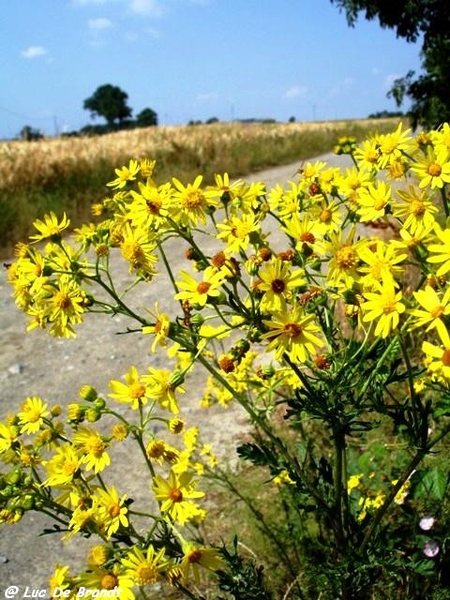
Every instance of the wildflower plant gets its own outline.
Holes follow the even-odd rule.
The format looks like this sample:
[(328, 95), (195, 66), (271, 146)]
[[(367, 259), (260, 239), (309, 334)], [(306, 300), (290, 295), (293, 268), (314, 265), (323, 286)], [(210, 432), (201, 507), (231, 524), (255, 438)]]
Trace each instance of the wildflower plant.
[[(131, 600), (138, 592), (151, 593), (153, 584), (161, 581), (194, 599), (203, 573), (215, 573), (217, 588), (238, 598), (269, 598), (261, 572), (245, 563), (228, 549), (210, 546), (199, 537), (200, 525), (208, 523), (205, 476), (222, 482), (245, 499), (245, 491), (236, 488), (194, 424), (184, 423), (183, 393), (203, 372), (208, 376), (201, 405), (239, 403), (249, 417), (249, 439), (237, 448), (238, 455), (266, 473), (260, 495), (277, 492), (282, 509), (276, 529), (267, 525), (263, 512), (256, 513), (287, 572), (286, 581), (274, 584), (278, 597), (363, 599), (371, 597), (422, 598), (423, 585), (435, 592), (441, 584), (446, 560), (446, 533), (424, 534), (423, 517), (439, 520), (438, 506), (446, 497), (448, 474), (430, 459), (440, 455), (450, 432), (450, 367), (449, 304), (450, 238), (448, 190), (450, 166), (449, 125), (414, 137), (401, 124), (393, 134), (377, 135), (359, 145), (351, 138), (342, 138), (335, 152), (348, 154), (354, 163), (345, 169), (328, 168), (324, 162), (303, 165), (289, 185), (268, 190), (263, 183), (231, 182), (227, 174), (216, 175), (214, 185), (204, 187), (201, 174), (191, 183), (157, 181), (154, 162), (144, 158), (116, 170), (109, 197), (94, 208), (98, 219), (66, 236), (68, 220), (52, 214), (35, 223), (38, 233), (16, 248), (17, 259), (7, 271), (17, 305), (28, 317), (28, 329), (40, 328), (57, 337), (72, 338), (88, 313), (97, 311), (129, 317), (128, 335), (148, 335), (150, 353), (165, 356), (165, 367), (140, 372), (132, 365), (102, 392), (84, 384), (77, 400), (64, 408), (51, 405), (50, 399), (31, 397), (0, 426), (0, 522), (13, 525), (33, 509), (53, 517), (64, 536), (84, 535), (94, 540), (84, 572), (72, 573), (69, 565), (57, 567), (51, 582), (75, 596), (80, 586), (117, 591), (118, 597)], [(132, 443), (143, 462), (136, 475), (154, 499), (139, 507), (129, 493), (111, 482), (114, 446)], [(174, 294), (138, 312), (128, 300), (134, 286), (157, 286), (165, 277)], [(117, 289), (108, 265), (112, 254), (120, 254), (128, 265), (131, 283), (127, 289)], [(157, 421), (166, 424), (167, 435), (158, 437), (152, 425)], [(183, 253), (182, 268), (174, 268), (174, 253)]]

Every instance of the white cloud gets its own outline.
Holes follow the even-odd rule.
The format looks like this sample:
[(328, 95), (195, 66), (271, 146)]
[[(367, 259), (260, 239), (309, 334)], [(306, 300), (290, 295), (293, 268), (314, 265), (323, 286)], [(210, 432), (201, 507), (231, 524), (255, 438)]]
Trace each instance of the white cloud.
[(21, 54), (24, 58), (28, 59), (32, 59), (41, 56), (47, 55), (49, 53), (48, 52), (44, 47), (40, 46), (31, 46), (21, 52)]
[(204, 102), (204, 103), (217, 101), (216, 100), (218, 99), (218, 94), (215, 92), (212, 92), (208, 93), (201, 93), (197, 94), (196, 99), (197, 102)]
[(104, 30), (112, 26), (112, 22), (109, 19), (105, 18), (96, 18), (94, 19), (90, 19), (88, 22), (89, 29), (93, 31), (97, 31)]
[(155, 17), (161, 17), (164, 13), (164, 9), (158, 0), (130, 0), (130, 10), (134, 13), (146, 16)]
[(308, 92), (308, 88), (305, 86), (297, 85), (290, 88), (284, 93), (284, 97), (287, 98), (302, 98), (306, 96)]

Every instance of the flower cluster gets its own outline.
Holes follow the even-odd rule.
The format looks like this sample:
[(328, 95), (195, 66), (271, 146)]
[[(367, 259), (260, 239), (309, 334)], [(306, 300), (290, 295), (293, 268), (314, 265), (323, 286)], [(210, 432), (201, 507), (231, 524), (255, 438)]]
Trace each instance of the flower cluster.
[[(450, 127), (447, 123), (438, 130), (413, 136), (401, 125), (391, 134), (377, 135), (358, 146), (353, 139), (340, 141), (339, 153), (349, 153), (354, 162), (346, 168), (329, 167), (321, 161), (303, 164), (293, 182), (267, 190), (263, 183), (232, 182), (227, 174), (215, 176), (214, 185), (204, 185), (200, 175), (191, 183), (154, 181), (154, 161), (136, 160), (116, 171), (117, 178), (108, 184), (114, 193), (92, 208), (98, 221), (76, 229), (72, 241), (62, 236), (69, 222), (52, 214), (35, 223), (38, 234), (17, 247), (17, 260), (8, 270), (17, 305), (29, 318), (29, 329), (40, 327), (57, 337), (73, 337), (87, 312), (100, 310), (129, 317), (150, 340), (151, 351), (165, 354), (173, 367), (140, 373), (132, 366), (122, 380), (111, 380), (108, 400), (90, 388), (82, 388), (82, 402), (68, 406), (67, 422), (41, 398), (28, 397), (20, 411), (0, 427), (0, 453), (9, 470), (1, 475), (2, 522), (16, 522), (29, 506), (53, 507), (68, 522), (69, 536), (79, 532), (99, 535), (103, 545), (93, 547), (87, 572), (71, 578), (64, 566), (53, 578), (65, 586), (120, 587), (124, 598), (133, 598), (132, 588), (164, 579), (173, 585), (186, 586), (190, 572), (197, 578), (199, 565), (215, 571), (221, 564), (217, 550), (186, 541), (181, 528), (205, 517), (195, 476), (215, 464), (215, 457), (200, 447), (191, 430), (182, 449), (152, 435), (148, 424), (162, 410), (170, 435), (182, 432), (182, 392), (200, 366), (209, 376), (202, 404), (240, 402), (259, 430), (270, 435), (270, 417), (281, 402), (293, 407), (294, 397), (309, 417), (326, 419), (334, 436), (351, 434), (375, 400), (367, 391), (381, 378), (387, 387), (386, 360), (404, 361), (410, 400), (416, 407), (421, 395), (448, 388), (450, 377), (450, 279), (450, 236), (447, 185), (450, 181)], [(129, 495), (105, 483), (102, 473), (110, 468), (110, 447), (132, 437), (143, 453), (159, 515), (146, 512), (144, 518), (155, 521), (146, 536), (132, 524), (141, 511), (133, 511)], [(173, 297), (138, 314), (127, 304), (126, 292), (115, 289), (108, 270), (111, 253), (119, 253), (128, 265), (132, 284), (152, 285), (165, 276), (173, 287)], [(357, 374), (360, 356), (373, 366), (359, 393), (343, 399), (323, 399), (322, 386)], [(294, 484), (301, 476), (285, 457), (272, 469), (277, 483)], [(371, 510), (385, 510), (390, 494), (379, 494), (352, 508), (362, 521)], [(340, 496), (361, 485), (340, 472)], [(93, 425), (106, 415), (117, 420), (108, 433)], [(407, 492), (407, 474), (392, 501), (399, 502)], [(185, 251), (181, 269), (172, 268), (173, 253)], [(413, 336), (422, 341), (411, 359), (407, 347)], [(121, 404), (137, 418), (131, 422), (111, 401)], [(422, 428), (421, 445), (427, 444), (426, 428)], [(352, 412), (345, 413), (353, 398)]]

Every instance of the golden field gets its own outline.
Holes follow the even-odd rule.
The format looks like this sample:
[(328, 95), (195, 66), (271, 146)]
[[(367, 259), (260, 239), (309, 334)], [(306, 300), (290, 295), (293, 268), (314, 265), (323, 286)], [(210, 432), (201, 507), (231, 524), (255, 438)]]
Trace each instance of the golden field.
[(25, 238), (29, 233), (32, 220), (51, 210), (61, 214), (65, 210), (75, 225), (89, 218), (90, 204), (99, 200), (108, 191), (104, 184), (114, 178), (114, 168), (126, 164), (130, 158), (153, 158), (157, 160), (156, 177), (160, 182), (175, 176), (185, 182), (203, 173), (205, 183), (211, 182), (214, 173), (228, 172), (233, 178), (265, 168), (313, 157), (330, 150), (340, 135), (353, 135), (359, 139), (373, 132), (385, 132), (395, 127), (397, 119), (368, 120), (301, 123), (219, 123), (207, 125), (160, 127), (122, 131), (95, 137), (66, 137), (45, 139), (31, 142), (15, 141), (0, 143), (0, 247), (8, 253), (14, 243)]

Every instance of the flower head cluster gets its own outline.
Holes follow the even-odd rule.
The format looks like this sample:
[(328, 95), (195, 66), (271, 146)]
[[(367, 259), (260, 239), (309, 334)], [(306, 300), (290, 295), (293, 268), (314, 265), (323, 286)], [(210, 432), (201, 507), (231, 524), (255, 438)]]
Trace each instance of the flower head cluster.
[[(447, 186), (450, 182), (450, 149), (447, 126), (430, 133), (424, 145), (400, 125), (392, 134), (376, 135), (358, 146), (352, 137), (340, 140), (338, 152), (351, 154), (356, 165), (340, 170), (320, 161), (304, 164), (292, 181), (268, 191), (263, 183), (231, 182), (228, 174), (216, 175), (211, 186), (199, 175), (190, 183), (175, 178), (158, 185), (154, 177), (154, 160), (133, 161), (115, 171), (116, 177), (108, 184), (112, 194), (93, 209), (98, 222), (77, 229), (72, 241), (62, 237), (69, 224), (65, 215), (60, 221), (53, 213), (35, 222), (36, 234), (17, 248), (17, 259), (7, 272), (16, 303), (28, 318), (28, 329), (41, 328), (58, 337), (73, 337), (88, 311), (123, 315), (134, 325), (128, 329), (148, 336), (152, 362), (144, 373), (131, 365), (122, 378), (111, 379), (105, 398), (88, 385), (82, 388), (79, 401), (68, 404), (66, 420), (61, 419), (61, 409), (34, 395), (27, 398), (17, 413), (0, 425), (0, 457), (6, 469), (0, 473), (0, 522), (15, 523), (30, 509), (54, 510), (71, 535), (98, 536), (99, 542), (90, 552), (86, 571), (73, 576), (65, 566), (56, 569), (51, 585), (76, 592), (78, 586), (120, 591), (121, 598), (132, 600), (135, 589), (163, 580), (179, 588), (197, 580), (202, 569), (217, 570), (223, 565), (216, 549), (186, 539), (185, 525), (198, 525), (207, 517), (197, 479), (218, 462), (209, 444), (201, 444), (197, 427), (184, 427), (184, 391), (200, 368), (207, 373), (206, 390), (196, 390), (203, 406), (237, 400), (262, 432), (284, 405), (288, 417), (295, 414), (297, 431), (305, 413), (312, 419), (340, 419), (357, 394), (350, 383), (347, 398), (334, 392), (341, 379), (360, 377), (358, 356), (368, 360), (358, 402), (333, 431), (346, 433), (352, 424), (370, 429), (365, 412), (384, 401), (376, 386), (387, 386), (390, 380), (408, 381), (412, 404), (417, 407), (417, 394), (449, 389), (450, 379), (450, 236)], [(142, 471), (147, 477), (147, 506), (135, 507), (132, 493), (109, 480), (116, 445), (135, 442)], [(351, 476), (346, 493), (361, 496), (353, 512), (360, 522), (384, 505), (396, 481), (380, 490), (362, 490), (362, 475)], [(285, 460), (271, 465), (273, 478), (283, 493), (300, 485)], [(109, 262), (113, 254), (124, 259), (130, 276), (122, 290), (114, 285)], [(149, 303), (140, 314), (127, 295), (137, 285), (148, 285)], [(413, 367), (405, 357), (408, 337), (420, 340)], [(407, 481), (392, 500), (400, 505), (408, 495)], [(164, 298), (158, 285), (163, 280), (174, 290), (171, 298)], [(404, 399), (391, 404), (402, 407), (404, 421), (411, 411)], [(148, 535), (141, 535), (140, 518), (149, 526)], [(390, 371), (385, 364), (395, 354)], [(408, 378), (398, 366), (403, 360)], [(366, 398), (369, 386), (376, 398)]]

